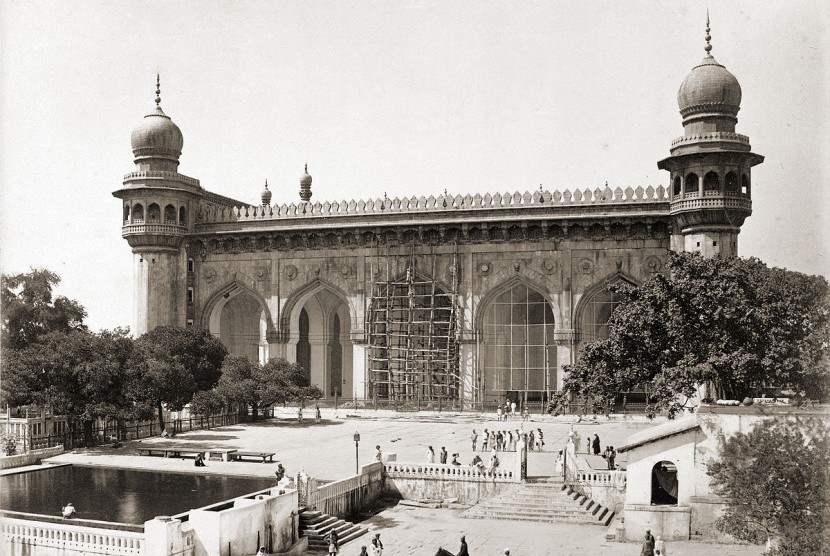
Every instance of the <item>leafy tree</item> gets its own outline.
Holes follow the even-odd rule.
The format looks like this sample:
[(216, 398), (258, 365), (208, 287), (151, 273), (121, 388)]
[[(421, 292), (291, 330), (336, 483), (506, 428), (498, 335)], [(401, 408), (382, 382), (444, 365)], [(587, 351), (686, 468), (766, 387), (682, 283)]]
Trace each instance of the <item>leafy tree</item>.
[(209, 417), (222, 411), (225, 406), (225, 401), (215, 389), (198, 391), (193, 397), (190, 403), (190, 410), (192, 414), (204, 417)]
[(813, 418), (801, 420), (772, 420), (756, 425), (748, 434), (740, 433), (728, 438), (721, 438), (720, 459), (709, 464), (708, 471), (716, 491), (726, 499), (726, 511), (717, 523), (717, 528), (741, 540), (759, 544), (775, 538), (778, 542), (772, 553), (778, 556), (801, 556), (805, 554), (827, 554), (830, 549), (830, 533), (828, 519), (828, 503), (830, 463), (830, 432), (822, 421)]
[(2, 329), (2, 348), (15, 350), (22, 349), (36, 341), (38, 337), (49, 332), (59, 331), (86, 330), (83, 319), (87, 316), (85, 310), (78, 302), (63, 296), (58, 296), (53, 299), (53, 287), (60, 283), (59, 275), (44, 269), (32, 269), (30, 273), (0, 276), (0, 304), (3, 308)]
[(281, 358), (273, 358), (264, 365), (250, 361), (246, 356), (227, 356), (222, 368), (222, 376), (215, 391), (224, 400), (229, 404), (237, 404), (250, 407), (255, 419), (262, 408), (289, 401), (297, 401), (302, 403), (307, 399), (316, 399), (322, 397), (322, 392), (317, 386), (310, 386), (302, 367)]
[(160, 428), (164, 429), (164, 406), (178, 412), (190, 402), (196, 392), (213, 388), (217, 383), (221, 374), (221, 366), (227, 352), (224, 346), (207, 329), (192, 327), (160, 326), (136, 339), (136, 348), (130, 364), (130, 397), (137, 403), (154, 408), (157, 413)]
[(706, 259), (696, 254), (670, 253), (666, 275), (656, 274), (640, 287), (608, 286), (624, 298), (611, 316), (609, 338), (588, 344), (565, 380), (565, 392), (569, 397), (590, 397), (596, 411), (608, 407), (619, 393), (647, 384), (650, 395), (650, 413), (666, 408), (672, 416), (705, 384), (713, 397), (740, 399), (753, 394), (762, 386), (791, 386), (814, 398), (826, 398), (830, 387), (828, 357), (830, 330), (830, 290), (825, 278), (769, 267), (756, 259)]
[(132, 352), (132, 341), (124, 328), (95, 334), (82, 330), (42, 333), (35, 341), (22, 349), (6, 351), (4, 355), (3, 400), (11, 405), (38, 405), (57, 415), (65, 415), (72, 430), (81, 422), (88, 436), (91, 436), (93, 420), (100, 417), (121, 419), (132, 416), (134, 409), (124, 395), (126, 384), (126, 366)]

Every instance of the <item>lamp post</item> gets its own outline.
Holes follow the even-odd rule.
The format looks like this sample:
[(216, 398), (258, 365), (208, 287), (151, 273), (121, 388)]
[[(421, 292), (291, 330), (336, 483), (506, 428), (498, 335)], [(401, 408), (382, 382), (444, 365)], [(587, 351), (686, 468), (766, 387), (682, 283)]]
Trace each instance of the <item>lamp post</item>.
[(358, 447), (360, 439), (360, 436), (358, 432), (355, 432), (353, 436), (353, 437), (355, 444), (356, 469), (356, 474), (359, 474), (359, 456)]

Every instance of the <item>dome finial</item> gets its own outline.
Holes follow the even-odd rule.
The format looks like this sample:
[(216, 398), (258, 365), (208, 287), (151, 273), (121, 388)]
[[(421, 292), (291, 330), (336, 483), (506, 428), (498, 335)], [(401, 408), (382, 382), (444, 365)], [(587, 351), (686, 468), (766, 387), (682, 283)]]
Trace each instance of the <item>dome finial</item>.
[(706, 37), (705, 35), (706, 44), (704, 49), (709, 56), (712, 49), (712, 45), (710, 43), (711, 39), (710, 28), (710, 23), (708, 7), (707, 6), (706, 15)]
[(156, 94), (155, 102), (158, 108), (159, 106), (160, 108), (160, 101), (161, 103), (160, 94), (160, 74), (158, 73), (157, 72), (156, 92), (155, 90)]

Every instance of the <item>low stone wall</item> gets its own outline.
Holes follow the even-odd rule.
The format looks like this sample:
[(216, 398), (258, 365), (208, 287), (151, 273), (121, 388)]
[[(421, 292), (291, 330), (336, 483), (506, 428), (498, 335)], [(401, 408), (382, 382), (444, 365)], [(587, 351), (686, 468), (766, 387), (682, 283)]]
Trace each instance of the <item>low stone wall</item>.
[(310, 509), (317, 510), (327, 514), (342, 518), (355, 514), (379, 497), (384, 490), (384, 478), (383, 474), (384, 464), (379, 461), (371, 464), (363, 466), (360, 474), (320, 486), (310, 488), (306, 496), (306, 506)]
[(687, 506), (660, 506), (633, 504), (626, 504), (624, 508), (625, 528), (627, 541), (637, 542), (642, 541), (644, 532), (649, 529), (654, 536), (660, 536), (665, 540), (688, 540), (690, 535), (691, 508)]
[(598, 470), (594, 471), (580, 471), (578, 474), (578, 479), (586, 495), (599, 504), (619, 514), (623, 508), (625, 503), (626, 479), (626, 472), (618, 470)]
[(54, 447), (34, 450), (24, 454), (0, 457), (0, 470), (36, 464), (39, 460), (55, 456), (63, 453), (64, 449), (61, 445)]
[(399, 462), (387, 462), (384, 467), (385, 481), (387, 491), (404, 499), (441, 499), (456, 498), (459, 503), (473, 504), (483, 499), (491, 497), (504, 491), (516, 482), (513, 471), (498, 469), (494, 472), (482, 472), (475, 468), (464, 466), (455, 466), (448, 464), (423, 464)]

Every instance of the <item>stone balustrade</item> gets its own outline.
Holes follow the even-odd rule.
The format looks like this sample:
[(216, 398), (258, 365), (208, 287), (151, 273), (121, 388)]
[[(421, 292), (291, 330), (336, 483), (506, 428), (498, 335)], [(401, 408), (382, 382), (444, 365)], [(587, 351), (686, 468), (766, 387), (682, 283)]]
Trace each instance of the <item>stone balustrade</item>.
[(144, 179), (170, 180), (188, 184), (193, 186), (200, 187), (200, 183), (198, 179), (183, 175), (176, 172), (164, 171), (135, 171), (124, 175), (124, 181)]
[(626, 482), (626, 475), (625, 471), (617, 470), (598, 470), (584, 471), (580, 470), (577, 474), (577, 478), (582, 485), (590, 487), (606, 487), (625, 488)]
[(685, 143), (694, 143), (714, 141), (727, 141), (741, 143), (749, 146), (750, 142), (748, 136), (732, 132), (711, 132), (703, 134), (696, 134), (688, 136), (682, 136), (675, 139), (671, 143), (672, 147)]
[(621, 205), (669, 202), (668, 190), (663, 185), (656, 187), (598, 188), (594, 189), (555, 191), (540, 190), (535, 192), (476, 195), (444, 195), (424, 197), (394, 198), (306, 203), (297, 203), (267, 206), (203, 207), (199, 216), (199, 223), (211, 223), (321, 217), (353, 216), (389, 214), (448, 213), (456, 211), (476, 211), (522, 209), (538, 210), (560, 207), (595, 205)]
[(394, 479), (434, 479), (464, 481), (476, 480), (502, 482), (514, 482), (514, 474), (511, 470), (499, 468), (493, 471), (486, 470), (482, 471), (476, 468), (463, 465), (459, 466), (448, 464), (427, 464), (396, 462), (386, 462), (385, 467), (386, 477)]
[(166, 234), (184, 234), (188, 229), (184, 226), (173, 224), (166, 224), (140, 223), (134, 220), (132, 224), (124, 224), (122, 227), (122, 235), (153, 233)]
[(145, 555), (145, 533), (73, 525), (68, 519), (65, 523), (54, 523), (14, 518), (3, 515), (0, 519), (0, 537), (2, 537), (2, 546), (7, 548), (20, 547), (31, 547), (52, 549), (61, 553), (73, 551), (79, 553), (104, 554), (118, 556)]
[(751, 199), (745, 196), (737, 197), (720, 195), (702, 198), (692, 198), (687, 194), (686, 198), (677, 200), (671, 202), (671, 212), (674, 213), (679, 211), (696, 210), (710, 208), (723, 208), (736, 209), (751, 212), (752, 206)]

